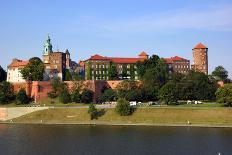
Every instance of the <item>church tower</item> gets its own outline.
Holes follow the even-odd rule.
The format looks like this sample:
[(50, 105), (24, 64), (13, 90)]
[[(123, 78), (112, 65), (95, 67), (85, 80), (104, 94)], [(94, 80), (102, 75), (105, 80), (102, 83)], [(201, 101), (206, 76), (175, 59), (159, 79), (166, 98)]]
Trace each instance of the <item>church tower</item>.
[(49, 36), (50, 35), (48, 35), (44, 45), (43, 55), (43, 59), (44, 63), (49, 63), (49, 57), (50, 53), (54, 52), (52, 51), (52, 47), (51, 40)]
[(207, 76), (208, 72), (208, 48), (204, 45), (201, 43), (200, 43), (194, 47), (193, 50), (193, 62), (192, 69), (195, 71), (201, 72), (206, 74)]

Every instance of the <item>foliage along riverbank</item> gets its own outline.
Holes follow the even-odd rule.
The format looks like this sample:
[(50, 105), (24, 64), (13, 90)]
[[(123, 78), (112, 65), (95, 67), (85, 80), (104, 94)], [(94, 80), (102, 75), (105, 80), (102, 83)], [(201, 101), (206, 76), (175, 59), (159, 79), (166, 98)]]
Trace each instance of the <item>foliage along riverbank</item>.
[[(232, 108), (170, 108), (166, 107), (164, 108), (138, 108), (134, 111), (133, 115), (127, 116), (121, 116), (115, 113), (115, 109), (111, 108), (103, 109), (99, 109), (100, 111), (98, 118), (95, 120), (91, 120), (87, 108), (53, 108), (41, 111), (36, 112), (22, 116), (13, 120), (13, 124), (14, 123), (37, 124), (76, 124), (113, 125), (147, 125), (170, 126), (199, 126), (228, 127), (232, 127)], [(11, 120), (5, 123), (12, 123)]]

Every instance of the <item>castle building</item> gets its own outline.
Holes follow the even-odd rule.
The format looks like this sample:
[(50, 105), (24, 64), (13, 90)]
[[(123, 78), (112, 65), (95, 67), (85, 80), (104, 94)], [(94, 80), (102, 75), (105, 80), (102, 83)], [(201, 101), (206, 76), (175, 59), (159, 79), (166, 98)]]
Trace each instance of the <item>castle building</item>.
[(111, 67), (114, 65), (117, 71), (117, 78), (120, 79), (133, 79), (137, 80), (138, 78), (137, 68), (136, 63), (139, 61), (143, 61), (147, 59), (148, 59), (149, 55), (144, 52), (141, 52), (138, 57), (134, 58), (111, 57), (107, 57), (96, 54), (97, 55), (92, 56), (87, 60), (85, 62), (85, 79), (88, 80), (109, 80), (109, 72)]
[(165, 62), (168, 66), (168, 69), (169, 73), (178, 73), (185, 74), (189, 73), (190, 69), (190, 60), (188, 60), (184, 58), (177, 56), (169, 58), (164, 58)]
[(25, 61), (17, 59), (13, 59), (10, 65), (8, 65), (7, 70), (7, 81), (13, 83), (21, 82), (25, 82), (25, 81), (22, 76), (21, 72), (20, 72), (22, 68), (23, 68), (27, 65), (29, 61)]
[(71, 69), (71, 63), (70, 54), (68, 50), (67, 50), (64, 52), (58, 52), (60, 51), (55, 52), (53, 51), (51, 41), (49, 35), (46, 40), (44, 45), (43, 58), (44, 65), (45, 67), (44, 80), (49, 80), (53, 78), (59, 78), (63, 80), (66, 68), (67, 70)]
[(200, 43), (194, 47), (192, 51), (193, 51), (193, 60), (192, 69), (195, 71), (201, 72), (207, 74), (208, 74), (208, 48), (204, 45), (201, 43)]

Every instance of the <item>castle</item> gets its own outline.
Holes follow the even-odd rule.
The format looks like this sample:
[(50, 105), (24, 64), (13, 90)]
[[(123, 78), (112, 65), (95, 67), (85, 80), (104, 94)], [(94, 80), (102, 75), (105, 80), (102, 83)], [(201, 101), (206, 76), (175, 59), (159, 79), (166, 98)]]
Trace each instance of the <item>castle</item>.
[[(109, 75), (109, 71), (114, 67), (117, 72), (117, 79), (121, 80), (126, 79), (138, 80), (138, 75), (136, 63), (140, 61), (142, 62), (148, 59), (149, 55), (144, 51), (139, 54), (138, 57), (110, 57), (102, 56), (97, 54), (92, 56), (88, 59), (84, 61), (76, 62), (71, 60), (70, 53), (67, 49), (65, 52), (53, 51), (53, 47), (49, 36), (48, 35), (45, 41), (42, 58), (44, 65), (45, 72), (44, 73), (44, 81), (48, 81), (54, 78), (59, 78), (64, 81), (65, 72), (75, 72), (84, 76), (85, 80), (110, 80)], [(208, 74), (208, 48), (200, 42), (192, 49), (193, 57), (193, 63), (190, 68), (190, 60), (177, 56), (169, 58), (164, 58), (165, 63), (168, 65), (168, 69), (169, 73), (178, 73), (187, 74), (192, 68), (192, 70)], [(20, 72), (22, 68), (28, 64), (28, 61), (21, 60), (17, 59), (13, 59), (11, 63), (7, 68), (7, 81), (12, 83), (21, 82), (25, 82)]]

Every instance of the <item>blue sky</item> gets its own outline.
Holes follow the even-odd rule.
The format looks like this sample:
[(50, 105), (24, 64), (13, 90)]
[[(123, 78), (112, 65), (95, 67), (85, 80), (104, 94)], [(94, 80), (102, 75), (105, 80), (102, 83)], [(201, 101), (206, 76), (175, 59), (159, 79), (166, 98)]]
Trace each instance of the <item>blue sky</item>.
[(42, 57), (43, 44), (47, 34), (50, 34), (54, 50), (61, 50), (69, 49), (73, 60), (77, 61), (81, 59), (85, 59), (96, 53), (107, 56), (111, 56), (134, 57), (144, 50), (150, 55), (157, 54), (162, 57), (169, 57), (177, 55), (192, 60), (192, 49), (197, 43), (201, 42), (209, 47), (209, 63), (210, 73), (217, 65), (223, 65), (230, 73), (230, 77), (232, 77), (232, 66), (230, 61), (232, 49), (232, 0), (132, 0), (58, 0), (54, 1), (50, 0), (41, 0), (35, 1), (27, 0), (22, 0), (18, 1), (14, 0), (0, 0), (0, 64), (5, 68), (10, 63), (12, 58), (27, 59), (34, 56)]

